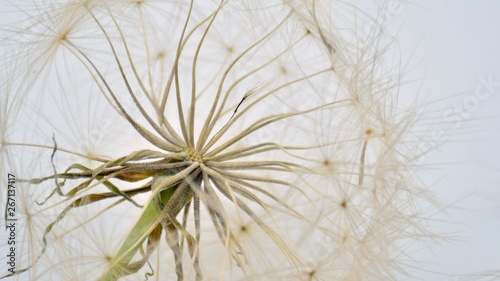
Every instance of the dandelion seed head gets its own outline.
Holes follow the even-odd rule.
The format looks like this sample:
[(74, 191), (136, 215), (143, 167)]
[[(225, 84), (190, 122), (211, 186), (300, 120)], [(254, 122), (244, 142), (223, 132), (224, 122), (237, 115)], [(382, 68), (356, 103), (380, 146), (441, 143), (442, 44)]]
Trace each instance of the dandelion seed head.
[[(408, 237), (407, 231), (417, 219), (413, 216), (419, 211), (401, 207), (416, 198), (402, 176), (406, 159), (400, 155), (410, 149), (403, 141), (411, 120), (392, 111), (398, 94), (395, 87), (400, 81), (384, 77), (384, 42), (361, 44), (340, 32), (326, 2), (278, 1), (167, 2), (145, 1), (71, 1), (58, 4), (46, 2), (36, 13), (29, 14), (29, 23), (17, 33), (23, 53), (30, 53), (30, 59), (8, 58), (23, 66), (10, 84), (13, 101), (7, 101), (10, 106), (21, 104), (25, 109), (19, 119), (9, 116), (7, 126), (30, 128), (33, 132), (8, 135), (4, 151), (22, 153), (18, 167), (33, 160), (38, 169), (21, 175), (30, 188), (39, 189), (39, 207), (27, 207), (26, 212), (35, 212), (26, 221), (40, 228), (25, 237), (41, 250), (25, 249), (22, 254), (30, 257), (24, 267), (44, 277), (58, 276), (68, 281), (93, 272), (105, 280), (136, 279), (150, 274), (156, 277), (183, 280), (252, 280), (266, 278), (366, 280), (366, 275), (382, 280), (393, 277), (395, 259), (399, 253), (394, 241)], [(307, 257), (317, 257), (308, 264)]]

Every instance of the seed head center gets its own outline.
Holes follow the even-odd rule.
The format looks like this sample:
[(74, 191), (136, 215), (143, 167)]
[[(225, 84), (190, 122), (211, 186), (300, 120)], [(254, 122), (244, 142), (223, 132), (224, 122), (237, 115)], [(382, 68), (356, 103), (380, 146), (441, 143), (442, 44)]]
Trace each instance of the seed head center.
[(191, 148), (185, 148), (186, 158), (188, 160), (192, 160), (190, 161), (202, 163), (203, 162), (203, 158), (199, 155), (197, 151)]

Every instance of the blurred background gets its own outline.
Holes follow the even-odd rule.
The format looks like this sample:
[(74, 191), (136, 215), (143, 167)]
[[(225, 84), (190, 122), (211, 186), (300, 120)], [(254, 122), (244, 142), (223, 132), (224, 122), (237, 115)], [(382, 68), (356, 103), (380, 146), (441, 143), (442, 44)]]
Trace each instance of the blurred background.
[[(434, 124), (425, 141), (434, 149), (424, 160), (420, 178), (445, 206), (443, 211), (435, 216), (431, 225), (436, 233), (444, 234), (446, 239), (429, 248), (416, 250), (415, 259), (424, 262), (424, 271), (416, 270), (414, 274), (423, 280), (500, 280), (500, 123), (500, 35), (498, 31), (500, 24), (500, 1), (431, 1), (387, 1), (399, 4), (400, 9), (386, 21), (391, 34), (396, 34), (399, 45), (416, 63), (416, 67), (410, 70), (408, 78), (415, 79), (413, 87), (419, 87), (420, 100), (424, 105), (424, 124)], [(496, 276), (482, 277), (473, 273), (491, 271)]]

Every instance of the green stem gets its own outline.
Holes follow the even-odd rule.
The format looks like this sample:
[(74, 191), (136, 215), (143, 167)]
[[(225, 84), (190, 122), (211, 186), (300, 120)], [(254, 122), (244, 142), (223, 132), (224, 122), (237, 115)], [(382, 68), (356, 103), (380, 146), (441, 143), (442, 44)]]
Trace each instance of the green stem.
[[(133, 273), (128, 267), (131, 261), (146, 239), (151, 233), (160, 223), (160, 217), (161, 211), (154, 199), (154, 193), (144, 207), (142, 214), (128, 235), (118, 251), (111, 261), (109, 266), (105, 272), (101, 276), (98, 280), (103, 281), (113, 281), (125, 276)], [(165, 206), (177, 187), (175, 187), (167, 189), (159, 193), (161, 203)]]

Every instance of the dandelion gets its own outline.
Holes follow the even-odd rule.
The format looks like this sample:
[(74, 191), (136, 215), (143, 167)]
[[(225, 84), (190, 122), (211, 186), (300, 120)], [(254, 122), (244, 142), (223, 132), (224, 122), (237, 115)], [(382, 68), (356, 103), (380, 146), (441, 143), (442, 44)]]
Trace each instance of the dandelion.
[(19, 208), (18, 255), (16, 273), (6, 275), (19, 280), (137, 280), (141, 279), (184, 280), (395, 280), (404, 270), (405, 253), (399, 242), (425, 233), (418, 204), (424, 192), (410, 181), (414, 156), (407, 136), (414, 121), (411, 109), (399, 108), (397, 99), (400, 69), (392, 67), (384, 52), (393, 46), (379, 34), (371, 34), (362, 45), (353, 34), (344, 34), (329, 5), (348, 12), (349, 5), (316, 1), (248, 1), (88, 1), (46, 2), (20, 8), (28, 15), (22, 26), (6, 38), (13, 46), (7, 45), (2, 106), (2, 154), (8, 170), (20, 177), (18, 189)]

